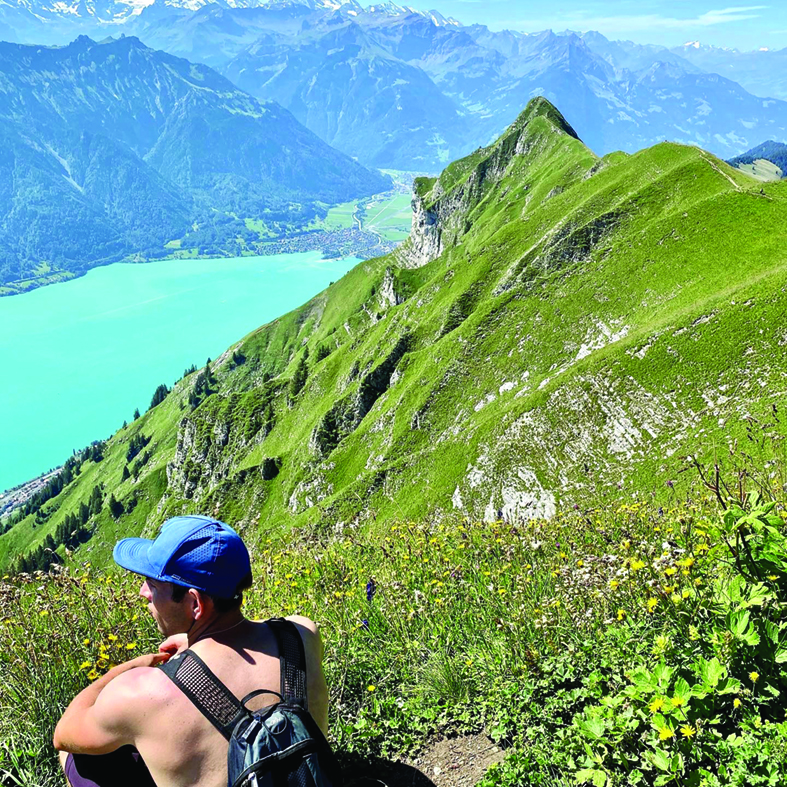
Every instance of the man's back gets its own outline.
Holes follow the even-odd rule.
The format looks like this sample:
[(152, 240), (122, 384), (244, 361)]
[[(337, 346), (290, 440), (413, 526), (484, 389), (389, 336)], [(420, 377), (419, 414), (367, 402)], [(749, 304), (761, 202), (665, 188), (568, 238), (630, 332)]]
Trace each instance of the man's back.
[[(139, 730), (134, 742), (158, 787), (227, 787), (227, 741), (168, 677), (157, 668), (133, 670), (129, 680)], [(280, 691), (280, 666), (276, 641), (270, 626), (263, 622), (243, 621), (235, 630), (197, 641), (191, 648), (238, 699), (259, 688)], [(306, 658), (309, 708), (314, 719), (327, 735), (327, 689), (321, 665), (322, 649), (316, 626), (306, 618), (291, 617), (303, 639)], [(278, 701), (274, 694), (256, 699), (257, 707)]]

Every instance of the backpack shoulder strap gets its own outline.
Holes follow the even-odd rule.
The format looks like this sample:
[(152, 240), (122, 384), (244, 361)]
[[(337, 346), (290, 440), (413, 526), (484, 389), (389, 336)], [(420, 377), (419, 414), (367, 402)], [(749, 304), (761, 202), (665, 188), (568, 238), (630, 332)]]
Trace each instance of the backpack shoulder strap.
[(193, 651), (187, 650), (172, 657), (159, 667), (179, 688), (225, 738), (229, 740), (236, 723), (249, 712)]
[(280, 618), (273, 618), (267, 621), (274, 633), (277, 643), (280, 660), (281, 686), (281, 695), (286, 703), (296, 702), (301, 705), (304, 709), (308, 711), (306, 668), (306, 663), (303, 642), (295, 625), (290, 621)]

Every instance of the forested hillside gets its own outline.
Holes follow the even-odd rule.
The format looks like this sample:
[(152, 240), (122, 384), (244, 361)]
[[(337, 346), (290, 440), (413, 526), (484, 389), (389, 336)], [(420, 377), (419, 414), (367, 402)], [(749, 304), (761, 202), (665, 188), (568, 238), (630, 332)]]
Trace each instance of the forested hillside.
[(0, 140), (0, 284), (13, 282), (22, 289), (26, 280), (79, 273), (95, 265), (132, 257), (139, 259), (166, 256), (165, 243), (182, 240), (189, 232), (202, 251), (234, 249), (239, 255), (260, 236), (246, 227), (245, 218), (260, 220), (269, 227), (302, 227), (332, 204), (383, 191), (391, 179), (367, 169), (326, 145), (277, 103), (257, 101), (208, 68), (148, 48), (132, 37), (97, 43), (83, 36), (67, 46), (47, 48), (0, 43)]

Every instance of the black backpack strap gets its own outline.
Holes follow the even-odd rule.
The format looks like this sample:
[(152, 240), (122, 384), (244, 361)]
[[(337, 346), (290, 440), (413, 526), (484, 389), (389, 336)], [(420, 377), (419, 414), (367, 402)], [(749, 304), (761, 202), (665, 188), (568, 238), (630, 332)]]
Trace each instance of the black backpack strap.
[(308, 711), (306, 668), (305, 654), (302, 640), (297, 628), (292, 622), (281, 618), (273, 618), (267, 621), (273, 631), (276, 638), (280, 660), (281, 684), (281, 694), (285, 702), (290, 703), (294, 702), (299, 704)]
[(159, 667), (180, 689), (225, 738), (229, 740), (236, 723), (249, 712), (193, 651), (187, 650), (173, 656)]

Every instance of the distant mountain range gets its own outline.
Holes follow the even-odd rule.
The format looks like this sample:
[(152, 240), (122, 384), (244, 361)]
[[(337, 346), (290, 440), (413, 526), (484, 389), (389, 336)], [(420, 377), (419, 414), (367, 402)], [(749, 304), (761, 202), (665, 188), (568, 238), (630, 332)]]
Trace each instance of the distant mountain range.
[[(180, 0), (65, 4), (18, 0), (16, 5), (0, 5), (0, 22), (21, 41), (60, 42), (82, 30), (99, 35), (133, 33), (150, 46), (214, 67), (244, 90), (261, 99), (278, 101), (321, 138), (366, 165), (437, 172), (449, 161), (489, 143), (508, 126), (528, 99), (541, 94), (560, 105), (569, 121), (592, 149), (601, 155), (617, 149), (632, 152), (665, 139), (701, 146), (727, 159), (768, 139), (787, 140), (787, 102), (756, 96), (737, 83), (741, 58), (734, 53), (691, 46), (675, 49), (610, 40), (599, 34), (494, 32), (481, 25), (464, 26), (440, 13), (387, 3), (364, 7), (355, 0), (246, 0), (239, 2)], [(748, 84), (765, 87), (764, 53), (753, 53)]]
[(327, 145), (278, 104), (254, 99), (208, 68), (148, 48), (133, 36), (98, 44), (84, 36), (62, 49), (0, 43), (0, 282), (19, 281), (44, 269), (75, 271), (140, 252), (162, 256), (166, 242), (205, 225), (215, 237), (223, 232), (231, 236), (245, 229), (244, 216), (290, 222), (307, 221), (323, 206), (386, 189), (390, 179), (368, 170)]
[(570, 123), (594, 151), (601, 155), (619, 149), (632, 152), (664, 140), (698, 145), (728, 159), (768, 139), (787, 142), (787, 103), (776, 96), (756, 96), (734, 79), (764, 95), (768, 84), (780, 91), (781, 58), (787, 58), (787, 51), (744, 54), (692, 44), (673, 49), (610, 40), (598, 33), (491, 31), (483, 25), (465, 26), (437, 11), (423, 11), (389, 2), (364, 7), (355, 0), (165, 0), (83, 0), (70, 4), (48, 0), (7, 0), (0, 8), (0, 32), (27, 41), (58, 44), (84, 30), (99, 36), (133, 33), (149, 46), (213, 67), (257, 99), (277, 101), (320, 138), (367, 166), (438, 172), (446, 163), (492, 141), (514, 120), (524, 103), (540, 94), (561, 106)]
[(787, 100), (787, 48), (774, 50), (764, 47), (758, 50), (742, 52), (734, 49), (704, 45), (697, 41), (687, 43), (670, 51), (704, 71), (717, 73), (737, 82), (748, 91), (757, 96), (778, 98)]

